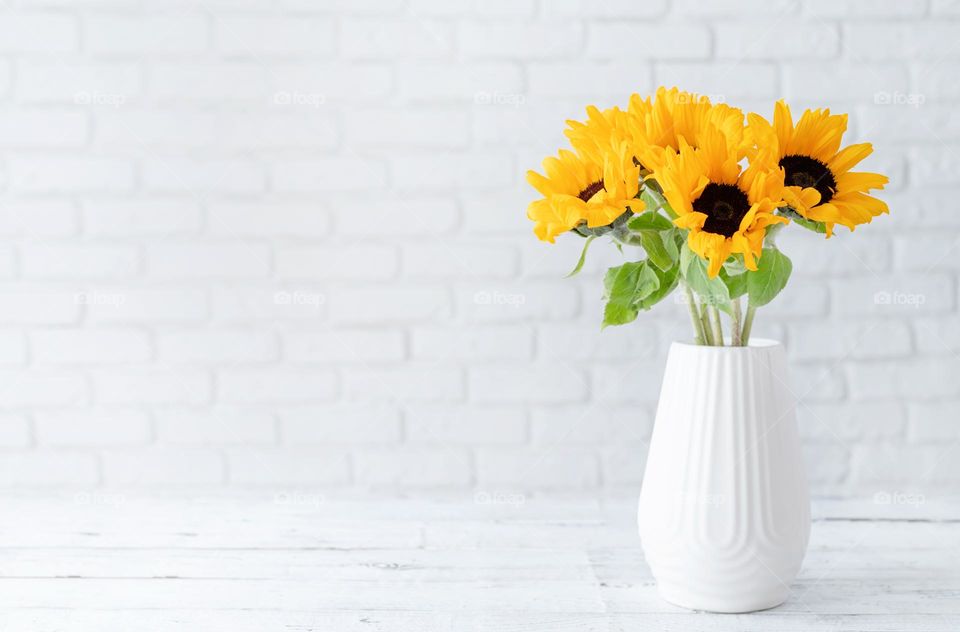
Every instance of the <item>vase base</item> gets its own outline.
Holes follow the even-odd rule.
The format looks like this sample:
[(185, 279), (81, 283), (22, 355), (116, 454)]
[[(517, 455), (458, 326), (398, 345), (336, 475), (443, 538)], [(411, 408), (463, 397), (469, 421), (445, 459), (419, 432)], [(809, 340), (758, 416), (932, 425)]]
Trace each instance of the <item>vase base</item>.
[(682, 587), (658, 582), (657, 587), (660, 597), (665, 601), (685, 609), (730, 614), (755, 612), (770, 609), (778, 606), (785, 602), (789, 594), (789, 590), (783, 587), (760, 594), (752, 594), (737, 598), (721, 598), (695, 594)]

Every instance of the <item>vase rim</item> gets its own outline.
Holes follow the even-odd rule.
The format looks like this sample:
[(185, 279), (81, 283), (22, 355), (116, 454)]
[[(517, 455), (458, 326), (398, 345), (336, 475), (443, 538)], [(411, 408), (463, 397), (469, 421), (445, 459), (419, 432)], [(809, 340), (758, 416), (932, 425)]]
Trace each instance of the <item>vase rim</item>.
[(747, 346), (738, 347), (728, 346), (719, 346), (701, 345), (691, 341), (675, 341), (671, 344), (675, 346), (688, 348), (705, 351), (716, 351), (720, 352), (725, 351), (744, 351), (754, 349), (774, 348), (782, 346), (781, 342), (777, 340), (764, 338), (754, 338), (749, 341)]

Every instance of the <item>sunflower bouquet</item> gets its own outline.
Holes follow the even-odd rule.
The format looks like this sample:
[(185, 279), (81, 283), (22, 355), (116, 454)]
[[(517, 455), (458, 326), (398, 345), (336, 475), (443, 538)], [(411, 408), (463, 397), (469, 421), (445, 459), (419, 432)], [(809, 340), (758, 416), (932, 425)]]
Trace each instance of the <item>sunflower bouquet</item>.
[(565, 133), (572, 147), (542, 161), (544, 174), (529, 171), (526, 179), (542, 195), (527, 207), (537, 238), (552, 243), (558, 235), (568, 232), (585, 239), (582, 254), (571, 275), (582, 269), (590, 243), (605, 235), (622, 251), (624, 246), (640, 248), (642, 258), (608, 269), (604, 279), (604, 326), (627, 324), (681, 287), (699, 345), (725, 345), (721, 313), (729, 316), (731, 346), (747, 345), (756, 309), (770, 302), (784, 288), (792, 270), (791, 260), (776, 247), (775, 234), (789, 223), (831, 238), (837, 225), (852, 229), (889, 210), (885, 203), (867, 193), (885, 187), (887, 176), (850, 170), (873, 151), (869, 142), (841, 147), (848, 115), (831, 114), (829, 109), (806, 110), (796, 123), (783, 100), (775, 103), (772, 125), (766, 118), (674, 88), (659, 88), (652, 99), (633, 94), (626, 109), (587, 107), (587, 121), (569, 121)]

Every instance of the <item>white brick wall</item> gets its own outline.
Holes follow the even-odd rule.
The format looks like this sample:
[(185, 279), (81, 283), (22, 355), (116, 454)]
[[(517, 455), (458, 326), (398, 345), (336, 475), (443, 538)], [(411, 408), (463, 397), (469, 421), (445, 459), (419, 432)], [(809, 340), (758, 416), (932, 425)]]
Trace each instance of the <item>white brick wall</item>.
[(958, 314), (960, 156), (959, 11), (948, 1), (669, 0), (406, 0), (168, 3), (114, 0), (76, 4), (56, 1), (6, 3), (0, 11), (0, 346), (0, 487), (129, 486), (300, 486), (518, 489), (638, 488), (668, 342), (688, 334), (683, 308), (671, 303), (626, 328), (599, 331), (601, 274), (619, 255), (597, 245), (579, 279), (562, 280), (578, 255), (579, 240), (537, 244), (523, 212), (531, 195), (522, 176), (562, 142), (563, 119), (581, 116), (583, 105), (623, 103), (629, 93), (674, 84), (769, 114), (776, 97), (850, 112), (851, 141), (870, 139), (877, 147), (870, 164), (889, 173), (892, 216), (827, 242), (795, 231), (781, 238), (797, 269), (788, 290), (757, 318), (757, 331), (788, 344), (811, 480), (817, 493), (843, 494), (920, 489), (930, 496), (960, 484), (960, 320)]

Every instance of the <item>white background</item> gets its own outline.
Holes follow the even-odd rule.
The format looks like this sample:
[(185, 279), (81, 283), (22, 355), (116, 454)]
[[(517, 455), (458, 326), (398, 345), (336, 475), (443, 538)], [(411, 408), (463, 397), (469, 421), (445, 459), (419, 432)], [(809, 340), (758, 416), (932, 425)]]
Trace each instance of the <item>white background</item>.
[(0, 363), (0, 484), (9, 487), (210, 487), (474, 488), (488, 492), (639, 488), (664, 357), (669, 341), (689, 336), (685, 310), (671, 301), (627, 327), (599, 331), (602, 271), (622, 257), (599, 240), (581, 277), (565, 281), (582, 241), (566, 236), (555, 247), (537, 243), (526, 215), (525, 171), (562, 145), (563, 120), (581, 116), (585, 104), (625, 105), (627, 95), (673, 84), (770, 115), (775, 98), (851, 113), (849, 141), (871, 140), (877, 149), (865, 166), (889, 174), (891, 215), (829, 241), (794, 228), (780, 242), (795, 264), (795, 276), (779, 300), (759, 313), (755, 332), (786, 341), (812, 486), (819, 494), (945, 494), (960, 481), (960, 321), (957, 317), (957, 178), (960, 173), (960, 3), (947, 1), (787, 2), (766, 0), (717, 2), (476, 0), (268, 1), (50, 0), (5, 3), (0, 14), (0, 235)]

